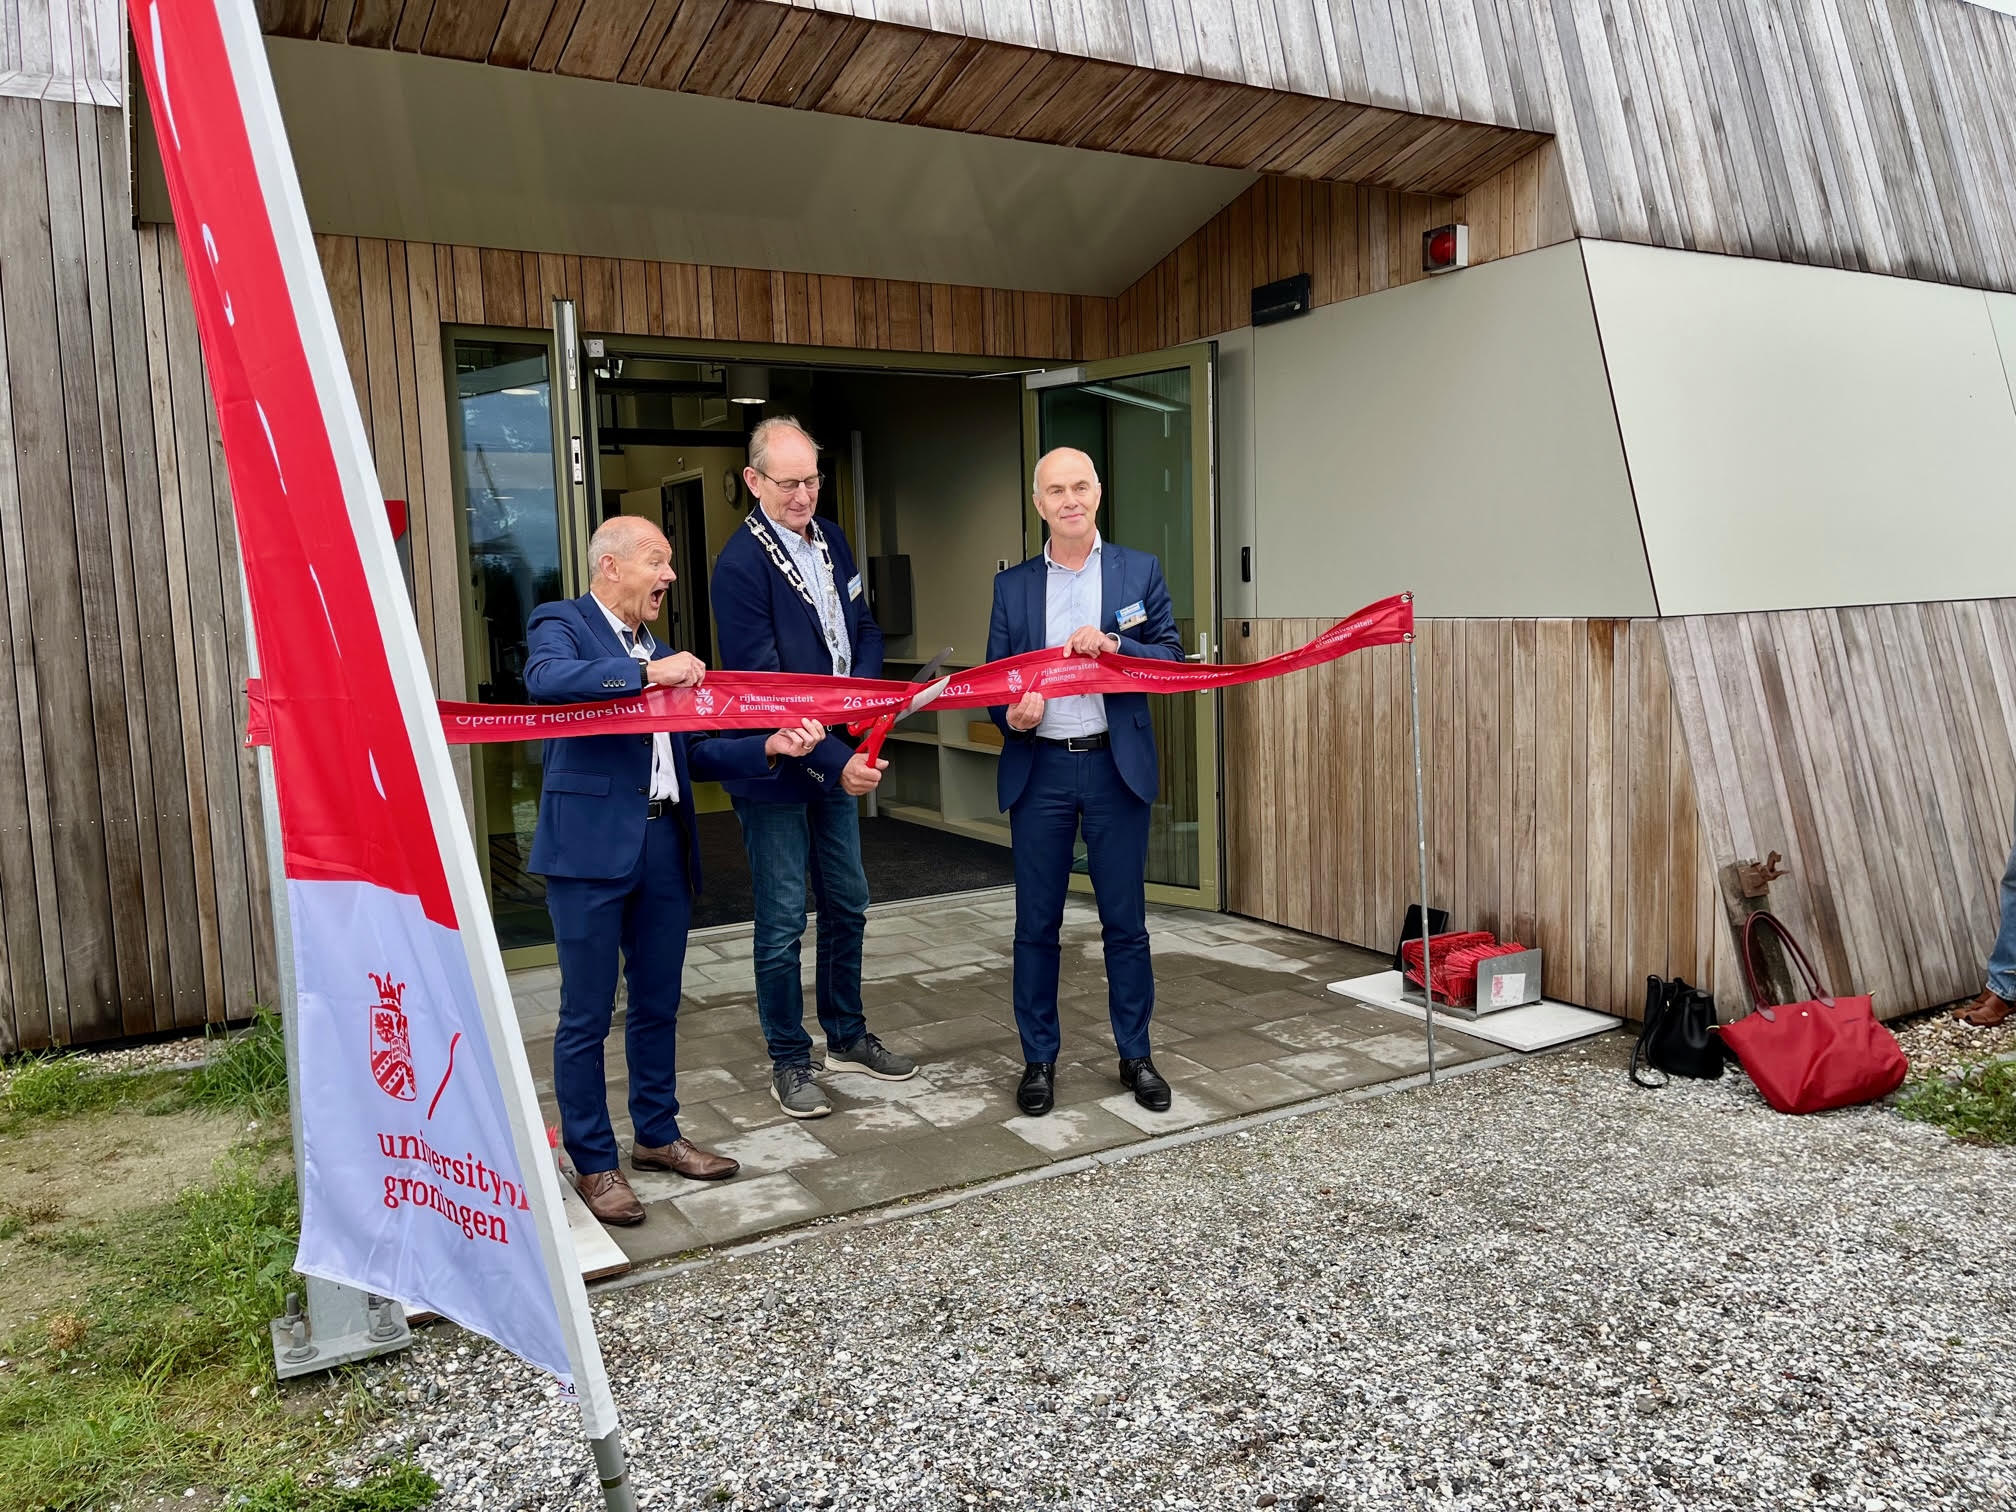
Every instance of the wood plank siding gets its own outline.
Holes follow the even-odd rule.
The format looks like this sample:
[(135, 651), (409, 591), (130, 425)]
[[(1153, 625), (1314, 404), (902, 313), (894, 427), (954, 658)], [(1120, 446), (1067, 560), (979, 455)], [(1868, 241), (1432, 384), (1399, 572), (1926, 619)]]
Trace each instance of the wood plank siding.
[(338, 41), (770, 105), (1130, 155), (1368, 184), (1418, 193), (1459, 194), (1540, 146), (1545, 135), (1506, 117), (1446, 118), (1329, 96), (1319, 75), (1292, 92), (1229, 75), (1199, 76), (1175, 59), (1151, 63), (1073, 55), (1074, 36), (1009, 27), (971, 36), (949, 36), (922, 14), (863, 18), (755, 0), (695, 0), (649, 6), (628, 0), (536, 0), (506, 8), (491, 0), (352, 8), (348, 0), (261, 0), (261, 19), (269, 35)]
[(662, 0), (394, 0), (364, 8), (342, 0), (262, 0), (271, 34), (343, 42), (1029, 140), (1443, 194), (1467, 191), (1553, 135), (1574, 235), (1850, 268), (2011, 291), (2016, 279), (2016, 17), (1957, 0), (1582, 0), (1428, 0), (1413, 6), (1290, 0), (1259, 8), (1224, 0), (1158, 10), (1103, 0), (927, 7), (912, 0)]
[[(2016, 812), (2016, 599), (1663, 620), (1425, 620), (1418, 646), (1431, 897), (1459, 926), (1492, 930), (1542, 947), (1548, 995), (1603, 1011), (1638, 1016), (1646, 975), (1679, 975), (1715, 990), (1728, 1017), (1747, 1004), (1718, 880), (1722, 867), (1779, 851), (1790, 874), (1772, 885), (1769, 902), (1801, 939), (1830, 989), (1871, 993), (1887, 1019), (1978, 992), (1999, 919), (1998, 890)], [(1404, 649), (1389, 648), (1225, 695), (1227, 906), (1243, 914), (1375, 948), (1390, 949), (1417, 887)], [(1248, 661), (1293, 647), (1326, 626), (1317, 620), (1252, 620), (1227, 624), (1227, 660)]]
[[(1546, 994), (1605, 1012), (1639, 1014), (1648, 973), (1715, 985), (1717, 949), (1727, 949), (1683, 741), (1671, 697), (1659, 622), (1618, 620), (1442, 619), (1421, 621), (1417, 647), (1431, 900), (1459, 927), (1486, 929), (1543, 949)], [(1405, 647), (1370, 651), (1288, 678), (1228, 691), (1225, 697), (1225, 808), (1229, 908), (1239, 913), (1380, 950), (1392, 949), (1408, 905), (1419, 897)], [(1228, 622), (1225, 659), (1246, 662), (1289, 649), (1328, 627), (1323, 620), (1278, 619)]]
[(1275, 174), (1261, 178), (1119, 296), (1113, 324), (1119, 354), (1144, 353), (1210, 337), (1250, 324), (1252, 288), (1298, 273), (1309, 272), (1314, 307), (1426, 279), (1420, 260), (1421, 236), (1432, 227), (1458, 220), (1470, 226), (1471, 262), (1479, 264), (1569, 239), (1572, 234), (1555, 154), (1545, 151), (1530, 154), (1455, 199), (1399, 194), (1358, 185), (1308, 182)]
[(126, 135), (119, 111), (0, 97), (0, 157), (10, 168), (0, 202), (0, 557), (8, 649), (0, 666), (0, 1046), (12, 1050), (197, 1024), (271, 1000), (275, 982), (254, 768), (240, 744), (244, 655), (239, 573), (218, 441), (174, 237), (132, 230), (127, 198)]
[(2016, 598), (1681, 618), (1662, 622), (1678, 718), (1696, 774), (1704, 842), (1715, 866), (1780, 852), (1790, 876), (1771, 885), (1771, 905), (1804, 941), (1827, 986), (1873, 993), (1883, 1016), (1969, 996), (1980, 989), (1999, 918), (1999, 884), (2010, 849), (2016, 801)]

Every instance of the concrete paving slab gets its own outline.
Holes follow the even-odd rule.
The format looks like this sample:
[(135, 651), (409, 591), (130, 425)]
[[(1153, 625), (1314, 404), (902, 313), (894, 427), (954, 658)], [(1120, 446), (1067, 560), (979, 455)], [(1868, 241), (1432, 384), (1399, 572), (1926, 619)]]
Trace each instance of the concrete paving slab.
[(1139, 1104), (1130, 1090), (1098, 1101), (1099, 1106), (1150, 1136), (1165, 1134), (1231, 1116), (1234, 1109), (1190, 1085), (1172, 1082), (1172, 1098), (1169, 1110), (1152, 1112)]
[(747, 1179), (739, 1178), (672, 1199), (671, 1205), (714, 1244), (794, 1225), (829, 1212), (824, 1202), (791, 1175), (782, 1173)]
[(1240, 1112), (1244, 1112), (1290, 1104), (1323, 1095), (1321, 1089), (1297, 1079), (1272, 1064), (1248, 1064), (1201, 1079), (1196, 1084), (1207, 1094)]
[[(1065, 1044), (1057, 1089), (1065, 1102), (1045, 1119), (1027, 1120), (1012, 1103), (1023, 1065), (1012, 1013), (1012, 896), (978, 902), (905, 904), (870, 914), (869, 1025), (893, 1048), (920, 1058), (921, 1075), (895, 1084), (841, 1069), (819, 1075), (837, 1110), (825, 1120), (791, 1121), (769, 1096), (770, 1063), (755, 1011), (748, 930), (720, 932), (696, 943), (690, 958), (700, 985), (680, 1017), (679, 1058), (682, 1132), (745, 1163), (741, 1175), (715, 1187), (656, 1172), (632, 1176), (651, 1218), (617, 1237), (634, 1263), (747, 1237), (823, 1215), (916, 1196), (1399, 1075), (1415, 1068), (1426, 1050), (1388, 1016), (1324, 990), (1327, 982), (1377, 968), (1378, 956), (1248, 921), (1152, 908), (1159, 1004), (1152, 1037), (1157, 1066), (1176, 1088), (1176, 1104), (1167, 1115), (1147, 1114), (1118, 1083), (1097, 915), (1089, 899), (1068, 901), (1059, 1003)], [(550, 1029), (557, 1016), (558, 970), (513, 976), (521, 1023), (540, 1031), (527, 1044), (552, 1122)], [(606, 1052), (613, 1123), (627, 1148), (626, 1080), (620, 1011)], [(806, 1026), (819, 1067), (825, 1046), (813, 1006), (814, 926), (805, 941)], [(1445, 1060), (1466, 1059), (1468, 1041), (1444, 1037)], [(1387, 1059), (1362, 1053), (1370, 1041)]]
[(1003, 1127), (1052, 1159), (1065, 1159), (1140, 1140), (1143, 1131), (1094, 1102), (1073, 1107), (1061, 1107), (1044, 1116), (1033, 1118), (1019, 1114), (1003, 1123)]
[(1242, 1030), (1231, 1030), (1210, 1035), (1192, 1038), (1183, 1042), (1182, 1055), (1185, 1059), (1213, 1070), (1222, 1070), (1269, 1060), (1279, 1056), (1282, 1048), (1273, 1041)]
[(835, 1154), (846, 1155), (883, 1147), (932, 1133), (936, 1127), (899, 1101), (858, 1107), (838, 1109), (830, 1117), (805, 1122), (802, 1126)]

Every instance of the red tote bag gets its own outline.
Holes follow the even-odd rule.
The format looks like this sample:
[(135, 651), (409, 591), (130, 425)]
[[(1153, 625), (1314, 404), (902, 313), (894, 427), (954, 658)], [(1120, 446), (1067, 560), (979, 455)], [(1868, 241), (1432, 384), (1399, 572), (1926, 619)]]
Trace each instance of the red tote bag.
[[(1873, 1101), (1894, 1091), (1906, 1078), (1907, 1060), (1895, 1036), (1875, 1018), (1870, 996), (1827, 997), (1804, 950), (1775, 916), (1759, 911), (1745, 922), (1742, 961), (1756, 1011), (1721, 1028), (1722, 1038), (1771, 1107), (1782, 1113), (1804, 1114)], [(1808, 1001), (1783, 1005), (1770, 1003), (1759, 980), (1754, 945), (1760, 926), (1776, 932), (1789, 958), (1797, 962), (1812, 995)]]

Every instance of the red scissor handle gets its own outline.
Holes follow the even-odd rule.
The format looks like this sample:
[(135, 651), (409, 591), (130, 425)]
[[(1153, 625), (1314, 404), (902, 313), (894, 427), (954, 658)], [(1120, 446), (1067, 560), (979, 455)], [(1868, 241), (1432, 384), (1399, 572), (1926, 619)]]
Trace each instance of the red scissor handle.
[(877, 718), (869, 728), (867, 739), (858, 747), (858, 754), (864, 755), (871, 766), (879, 760), (884, 741), (892, 729), (897, 716), (892, 713)]

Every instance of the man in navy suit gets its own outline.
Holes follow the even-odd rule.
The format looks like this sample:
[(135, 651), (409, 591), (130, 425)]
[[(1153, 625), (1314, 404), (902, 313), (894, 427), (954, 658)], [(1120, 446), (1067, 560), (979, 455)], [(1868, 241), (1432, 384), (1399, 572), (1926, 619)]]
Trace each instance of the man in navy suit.
[[(887, 1048), (868, 1029), (859, 985), (869, 892), (862, 863), (857, 798), (877, 786), (887, 762), (871, 762), (831, 734), (804, 758), (783, 760), (774, 781), (726, 784), (743, 831), (754, 891), (754, 958), (758, 1011), (772, 1061), (772, 1097), (794, 1119), (820, 1118), (832, 1112), (830, 1100), (813, 1079), (810, 1038), (804, 1027), (800, 960), (809, 879), (817, 898), (816, 1011), (827, 1042), (825, 1063), (894, 1082), (915, 1075), (916, 1062)], [(882, 672), (882, 636), (868, 606), (862, 580), (842, 532), (815, 518), (821, 484), (816, 443), (793, 419), (772, 416), (751, 432), (745, 482), (759, 503), (717, 556), (710, 592), (724, 668), (874, 678)]]
[[(1155, 988), (1146, 925), (1145, 875), (1151, 806), (1160, 785), (1157, 755), (1145, 694), (1044, 696), (1030, 691), (1012, 706), (989, 711), (1006, 736), (998, 774), (998, 803), (1010, 816), (1016, 895), (1013, 1002), (1026, 1065), (1016, 1099), (1026, 1115), (1041, 1116), (1054, 1106), (1056, 1062), (1061, 1041), (1057, 1004), (1062, 914), (1081, 820), (1103, 936), (1111, 1023), (1118, 1051), (1120, 1079), (1151, 1112), (1169, 1108), (1170, 1088), (1151, 1063), (1149, 1037)], [(1051, 532), (1043, 553), (995, 577), (987, 661), (1051, 646), (1090, 658), (1109, 653), (1180, 661), (1183, 647), (1159, 563), (1153, 555), (1102, 541), (1096, 526), (1102, 488), (1090, 457), (1063, 447), (1041, 458), (1034, 477), (1034, 505)]]
[[(604, 1224), (636, 1224), (646, 1216), (622, 1171), (605, 1095), (604, 1046), (612, 1020), (619, 949), (629, 986), (625, 1031), (634, 1167), (713, 1181), (734, 1175), (739, 1163), (701, 1149), (681, 1136), (677, 1120), (675, 1035), (692, 895), (701, 877), (691, 804), (693, 780), (764, 779), (780, 760), (804, 755), (825, 737), (823, 727), (808, 719), (799, 729), (731, 737), (677, 734), (588, 736), (545, 741), (541, 802), (529, 869), (544, 876), (562, 975), (560, 1018), (554, 1041), (554, 1079), (564, 1141), (585, 1203)], [(696, 657), (656, 645), (648, 629), (674, 579), (669, 542), (644, 519), (620, 516), (604, 523), (590, 540), (591, 589), (578, 599), (542, 605), (529, 619), (526, 685), (537, 702), (576, 703), (635, 696), (645, 688), (694, 686), (706, 671)]]

